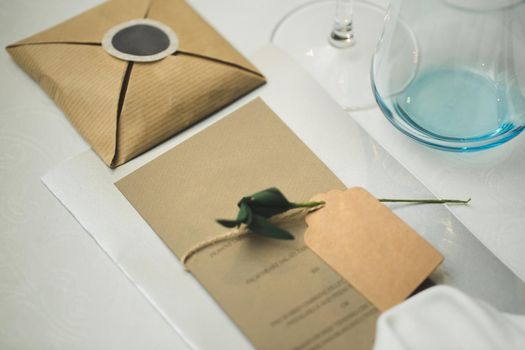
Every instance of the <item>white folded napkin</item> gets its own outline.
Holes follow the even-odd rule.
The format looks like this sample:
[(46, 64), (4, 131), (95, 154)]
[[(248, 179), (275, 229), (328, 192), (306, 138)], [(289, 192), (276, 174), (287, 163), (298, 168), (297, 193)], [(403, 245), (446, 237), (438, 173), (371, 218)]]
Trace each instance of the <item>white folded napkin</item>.
[(378, 321), (376, 339), (374, 350), (451, 349), (479, 350), (492, 349), (520, 350), (525, 349), (525, 315), (515, 315), (501, 312), (484, 302), (470, 297), (456, 289), (448, 286), (437, 286), (424, 291), (382, 314)]

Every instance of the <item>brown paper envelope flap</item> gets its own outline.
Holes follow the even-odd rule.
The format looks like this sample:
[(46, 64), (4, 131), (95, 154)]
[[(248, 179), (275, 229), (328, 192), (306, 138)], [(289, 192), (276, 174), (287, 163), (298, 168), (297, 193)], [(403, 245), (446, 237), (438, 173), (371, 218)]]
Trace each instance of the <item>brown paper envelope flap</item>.
[(153, 0), (149, 11), (148, 18), (157, 20), (171, 27), (177, 34), (179, 38), (179, 51), (198, 55), (213, 58), (240, 66), (259, 74), (258, 70), (245, 58), (206, 21), (190, 6), (183, 0)]
[(378, 308), (385, 310), (403, 301), (430, 275), (443, 259), (441, 254), (390, 210), (362, 188), (353, 188), (345, 191), (333, 191), (314, 197), (315, 200), (326, 200), (326, 205), (323, 209), (308, 215), (306, 220), (309, 227), (305, 234), (306, 244)]
[(99, 44), (107, 31), (116, 25), (130, 20), (145, 17), (157, 20), (171, 27), (178, 35), (180, 44), (179, 48), (180, 52), (206, 57), (230, 63), (244, 68), (260, 75), (257, 69), (232, 46), (183, 0), (113, 0), (102, 4), (51, 28), (14, 44), (9, 47), (32, 44), (58, 43), (79, 44)]
[(165, 140), (175, 133), (188, 127), (264, 83), (264, 78), (250, 72), (242, 70), (227, 64), (200, 58), (179, 55), (169, 57), (154, 64), (134, 63), (127, 89), (123, 108), (119, 123), (118, 153), (113, 165), (117, 166), (161, 142)]
[(127, 21), (138, 18), (142, 18), (146, 15), (150, 0), (113, 0), (102, 4), (84, 12), (51, 28), (16, 43), (11, 46), (50, 42), (54, 43), (58, 42), (67, 43), (101, 43), (103, 36), (109, 29), (118, 24)]
[(79, 45), (71, 45), (52, 44), (48, 45), (35, 45), (21, 46), (7, 49), (21, 67), (38, 83), (66, 114), (77, 129), (86, 139), (103, 159), (107, 163), (111, 162), (115, 151), (116, 118), (118, 97), (127, 63), (112, 57), (98, 47)]

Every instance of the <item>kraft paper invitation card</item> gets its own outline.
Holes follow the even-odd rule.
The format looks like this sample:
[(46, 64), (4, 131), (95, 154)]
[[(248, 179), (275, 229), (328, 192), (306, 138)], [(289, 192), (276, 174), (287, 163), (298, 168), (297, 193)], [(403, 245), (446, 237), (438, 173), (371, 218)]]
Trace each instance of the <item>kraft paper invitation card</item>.
[[(309, 198), (318, 193), (345, 188), (344, 184), (325, 166), (261, 100), (257, 99), (119, 181), (115, 184), (119, 189), (165, 243), (179, 258), (196, 243), (228, 230), (216, 224), (215, 219), (233, 217), (237, 209), (235, 203), (243, 196), (274, 185), (292, 198)], [(286, 229), (295, 235), (295, 240), (285, 241), (249, 236), (215, 245), (198, 253), (187, 263), (192, 273), (258, 349), (368, 349), (372, 347), (378, 310), (305, 245), (303, 237), (306, 226), (304, 219), (286, 223)]]

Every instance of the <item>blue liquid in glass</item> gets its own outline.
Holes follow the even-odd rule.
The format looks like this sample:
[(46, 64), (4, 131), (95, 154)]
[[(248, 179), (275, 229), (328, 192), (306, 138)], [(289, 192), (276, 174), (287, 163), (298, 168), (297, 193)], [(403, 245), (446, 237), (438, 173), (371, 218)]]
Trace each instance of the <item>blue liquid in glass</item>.
[(414, 128), (430, 137), (445, 140), (482, 140), (498, 136), (513, 129), (514, 125), (510, 121), (507, 103), (504, 92), (504, 88), (485, 75), (465, 69), (451, 68), (438, 68), (424, 71), (400, 94), (394, 98), (394, 107), (401, 118)]

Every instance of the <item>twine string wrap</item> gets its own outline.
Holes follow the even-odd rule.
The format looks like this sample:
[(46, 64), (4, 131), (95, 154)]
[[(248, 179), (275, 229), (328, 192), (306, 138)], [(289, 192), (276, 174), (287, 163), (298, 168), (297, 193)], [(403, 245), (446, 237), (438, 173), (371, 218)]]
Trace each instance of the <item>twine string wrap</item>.
[[(184, 254), (180, 260), (185, 270), (188, 272), (187, 263), (190, 258), (197, 253), (209, 247), (225, 241), (238, 238), (246, 235), (251, 231), (246, 224), (240, 224), (237, 228), (220, 235), (203, 240), (192, 247)], [(325, 207), (325, 202), (308, 202), (316, 206), (294, 208), (282, 213), (273, 216), (268, 219), (269, 223), (276, 224), (290, 222), (299, 218), (304, 218), (307, 214)], [(381, 198), (378, 202), (425, 204), (468, 204), (471, 199), (464, 200), (452, 199), (403, 199)]]
[[(180, 260), (185, 270), (189, 271), (187, 267), (187, 263), (190, 258), (197, 253), (207, 248), (222, 242), (242, 237), (250, 232), (249, 228), (245, 224), (235, 229), (220, 235), (208, 238), (196, 244), (188, 250), (183, 255)], [(322, 204), (317, 206), (308, 208), (300, 208), (288, 211), (271, 217), (269, 221), (272, 223), (277, 224), (289, 222), (305, 217), (307, 214), (320, 209), (325, 206)]]

